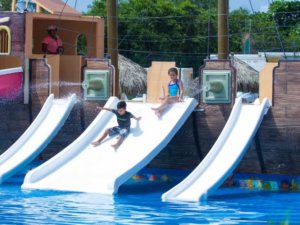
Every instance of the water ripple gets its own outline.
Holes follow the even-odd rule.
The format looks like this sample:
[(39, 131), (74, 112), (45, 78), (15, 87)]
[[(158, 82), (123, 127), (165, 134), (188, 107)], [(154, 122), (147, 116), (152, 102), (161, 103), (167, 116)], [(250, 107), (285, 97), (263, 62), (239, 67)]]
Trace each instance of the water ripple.
[(133, 194), (128, 193), (111, 196), (96, 194), (57, 192), (52, 191), (21, 191), (19, 185), (4, 185), (0, 187), (0, 224), (21, 224), (25, 225), (36, 224), (42, 225), (63, 224), (67, 225), (82, 224), (142, 224), (146, 225), (151, 224), (267, 224), (297, 224), (300, 219), (298, 212), (300, 205), (300, 193), (283, 193), (277, 192), (261, 193), (251, 193), (246, 197), (242, 195), (238, 196), (216, 197), (204, 203), (177, 203), (163, 202), (160, 200), (161, 192)]

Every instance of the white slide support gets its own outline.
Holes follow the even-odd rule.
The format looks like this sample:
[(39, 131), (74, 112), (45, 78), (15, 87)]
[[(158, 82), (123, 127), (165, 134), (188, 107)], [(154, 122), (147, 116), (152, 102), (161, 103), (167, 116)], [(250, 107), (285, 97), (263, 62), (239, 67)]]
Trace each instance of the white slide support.
[(69, 115), (76, 101), (76, 95), (74, 94), (65, 99), (54, 99), (54, 95), (52, 93), (47, 99), (38, 115), (27, 129), (12, 146), (3, 153), (0, 157), (0, 183), (6, 180), (15, 174), (22, 169), (38, 156), (38, 155), (49, 143), (54, 137), (63, 125), (65, 121)]
[[(188, 98), (182, 103), (175, 103), (164, 114), (161, 119), (158, 119), (150, 107), (158, 105), (156, 104), (127, 102), (127, 110), (137, 117), (142, 116), (140, 121), (132, 120), (131, 131), (119, 148), (115, 151), (110, 145), (116, 141), (115, 137), (104, 140), (102, 144), (94, 148), (90, 143), (100, 137), (106, 128), (112, 127), (117, 125), (116, 116), (112, 113), (108, 111), (102, 110), (86, 130), (76, 140), (55, 156), (40, 166), (27, 173), (22, 188), (83, 192), (109, 194), (113, 194), (117, 192), (119, 187), (133, 175), (149, 163), (167, 144), (176, 133), (193, 111), (197, 104), (196, 99)], [(111, 97), (104, 107), (109, 108), (115, 108), (118, 101), (116, 97)]]
[(206, 200), (208, 196), (212, 194), (230, 175), (237, 166), (250, 145), (261, 123), (264, 116), (267, 112), (270, 105), (268, 100), (266, 99), (260, 104), (242, 104), (242, 99), (238, 97), (227, 122), (216, 142), (206, 156), (196, 168), (182, 181), (174, 187), (162, 195), (162, 201), (181, 201), (196, 202)]

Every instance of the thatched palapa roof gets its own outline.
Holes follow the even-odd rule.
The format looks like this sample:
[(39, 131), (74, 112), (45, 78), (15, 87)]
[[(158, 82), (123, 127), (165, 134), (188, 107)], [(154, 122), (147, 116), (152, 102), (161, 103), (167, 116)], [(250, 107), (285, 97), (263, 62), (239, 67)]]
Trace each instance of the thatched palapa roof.
[(237, 87), (238, 91), (249, 92), (249, 91), (254, 92), (258, 92), (259, 80), (259, 72), (254, 69), (254, 68), (250, 66), (246, 63), (236, 57), (234, 57), (233, 62), (235, 64), (233, 64), (237, 71)]
[(134, 97), (140, 94), (146, 93), (146, 89), (147, 85), (146, 86), (147, 78), (147, 73), (146, 69), (145, 69), (136, 63), (125, 57), (119, 54), (118, 56), (119, 75), (121, 91), (121, 92), (126, 94), (127, 96)]

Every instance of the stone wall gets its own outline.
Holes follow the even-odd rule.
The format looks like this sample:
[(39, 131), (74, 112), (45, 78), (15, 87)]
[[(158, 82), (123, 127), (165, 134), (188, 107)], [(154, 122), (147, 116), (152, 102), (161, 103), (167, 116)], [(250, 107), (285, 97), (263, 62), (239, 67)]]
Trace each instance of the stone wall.
[(291, 174), (300, 175), (300, 72), (300, 60), (296, 61), (280, 61), (278, 67), (274, 68), (273, 73), (273, 105), (263, 121), (258, 134), (261, 147), (263, 160), (267, 173)]
[(0, 153), (1, 153), (10, 147), (22, 134), (30, 124), (30, 111), (28, 105), (20, 104), (0, 104)]
[(1, 24), (9, 27), (11, 31), (11, 47), (12, 53), (10, 54), (14, 56), (17, 55), (23, 55), (25, 50), (25, 14), (8, 12), (0, 12), (0, 18), (5, 17), (9, 17), (10, 21), (6, 23)]

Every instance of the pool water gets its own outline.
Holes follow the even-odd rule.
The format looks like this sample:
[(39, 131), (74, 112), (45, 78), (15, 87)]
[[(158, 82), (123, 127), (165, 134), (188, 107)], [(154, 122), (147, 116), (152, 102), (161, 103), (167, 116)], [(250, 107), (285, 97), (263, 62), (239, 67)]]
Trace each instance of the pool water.
[(49, 191), (23, 190), (19, 187), (22, 183), (23, 179), (22, 175), (15, 176), (6, 183), (0, 186), (0, 224), (36, 224), (40, 225), (47, 224), (154, 224), (300, 224), (300, 217), (299, 213), (300, 205), (300, 192), (292, 192), (256, 191), (239, 188), (221, 188), (206, 203), (185, 203), (179, 202), (175, 203), (165, 202), (161, 202), (161, 194), (167, 190), (186, 175), (186, 172), (178, 172), (175, 178), (160, 180), (156, 180), (150, 175), (147, 180), (141, 180), (132, 179), (120, 188), (119, 194), (112, 196), (97, 194), (77, 193)]

